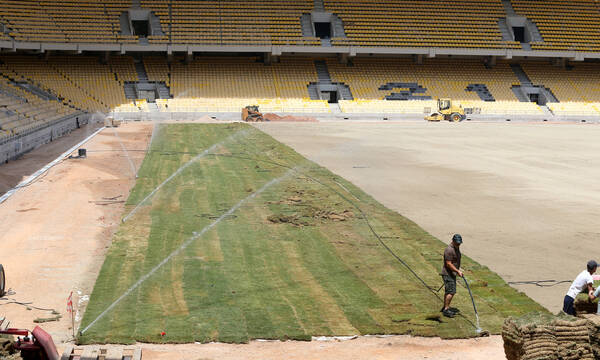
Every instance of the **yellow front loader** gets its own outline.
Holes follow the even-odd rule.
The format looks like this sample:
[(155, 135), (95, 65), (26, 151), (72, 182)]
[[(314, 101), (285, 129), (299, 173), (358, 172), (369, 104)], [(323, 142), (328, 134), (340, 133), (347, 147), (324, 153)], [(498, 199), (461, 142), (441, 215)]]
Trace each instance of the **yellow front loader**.
[(425, 120), (430, 121), (444, 121), (459, 122), (465, 120), (466, 118), (464, 109), (460, 106), (454, 106), (451, 99), (438, 99), (438, 108), (437, 112), (425, 117)]

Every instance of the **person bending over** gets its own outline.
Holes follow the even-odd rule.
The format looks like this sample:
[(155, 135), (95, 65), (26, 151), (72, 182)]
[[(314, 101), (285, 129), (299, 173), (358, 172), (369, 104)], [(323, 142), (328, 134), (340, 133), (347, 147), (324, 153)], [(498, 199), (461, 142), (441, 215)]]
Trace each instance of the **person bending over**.
[(587, 270), (582, 271), (576, 278), (571, 285), (567, 293), (564, 298), (563, 307), (563, 312), (570, 315), (575, 316), (574, 300), (578, 294), (583, 292), (587, 292), (590, 299), (592, 300), (595, 298), (593, 284), (593, 279), (592, 275), (596, 272), (598, 265), (595, 260), (590, 260), (587, 264)]

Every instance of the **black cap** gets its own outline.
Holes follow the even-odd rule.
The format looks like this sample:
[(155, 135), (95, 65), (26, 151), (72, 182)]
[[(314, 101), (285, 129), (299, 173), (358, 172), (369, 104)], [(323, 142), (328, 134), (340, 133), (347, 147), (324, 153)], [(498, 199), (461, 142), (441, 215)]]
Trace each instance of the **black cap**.
[(587, 269), (590, 270), (596, 269), (598, 267), (598, 263), (594, 260), (591, 260), (587, 262)]
[(452, 241), (458, 244), (462, 244), (463, 240), (462, 241), (462, 236), (459, 234), (454, 234), (452, 238)]

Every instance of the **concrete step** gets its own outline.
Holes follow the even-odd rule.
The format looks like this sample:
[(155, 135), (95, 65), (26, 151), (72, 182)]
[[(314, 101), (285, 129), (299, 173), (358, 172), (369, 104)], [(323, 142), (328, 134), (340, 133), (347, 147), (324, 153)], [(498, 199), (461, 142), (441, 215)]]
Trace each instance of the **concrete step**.
[(309, 14), (303, 14), (301, 17), (301, 23), (302, 35), (305, 37), (314, 37), (314, 31), (312, 23), (311, 15)]
[(481, 100), (486, 101), (495, 101), (495, 99), (485, 84), (469, 84), (465, 90), (468, 91), (474, 92), (479, 96)]
[(340, 38), (346, 38), (346, 36), (344, 27), (343, 20), (336, 15), (332, 15), (332, 27), (333, 37)]
[(138, 75), (139, 81), (140, 82), (148, 82), (148, 79), (144, 64), (140, 61), (135, 63), (135, 68)]
[(341, 114), (342, 112), (340, 108), (338, 103), (329, 103), (329, 105), (330, 109), (333, 114)]
[(342, 100), (354, 100), (352, 93), (348, 85), (342, 84), (338, 84), (338, 89), (340, 93), (341, 99)]
[(508, 16), (512, 16), (517, 15), (512, 6), (512, 4), (510, 0), (502, 0), (502, 4), (505, 10), (505, 11)]
[(552, 117), (554, 116), (554, 113), (545, 105), (540, 105), (540, 107), (544, 113), (546, 115)]
[(159, 96), (159, 98), (163, 99), (167, 99), (171, 98), (170, 89), (171, 88), (167, 87), (164, 83), (157, 83), (157, 88)]
[(512, 69), (514, 73), (521, 83), (522, 86), (533, 86), (532, 82), (524, 71), (519, 64), (511, 64), (510, 66)]
[(543, 38), (536, 24), (530, 20), (528, 19), (526, 20), (527, 24), (527, 27), (530, 29), (530, 33), (532, 38), (532, 42), (543, 42)]
[(157, 36), (161, 36), (165, 35), (162, 29), (162, 26), (159, 17), (152, 11), (150, 14), (149, 23), (150, 21), (151, 34)]
[(120, 15), (119, 19), (121, 34), (126, 35), (132, 35), (132, 32), (130, 26), (128, 13), (124, 12)]
[(320, 100), (320, 95), (319, 97), (318, 89), (316, 84), (310, 84), (308, 87), (308, 91), (310, 99), (313, 100)]
[(149, 112), (159, 112), (159, 110), (157, 104), (153, 102), (149, 102), (148, 105)]
[(137, 92), (135, 88), (135, 84), (133, 83), (126, 83), (124, 86), (124, 92), (127, 99), (137, 99)]
[(323, 0), (314, 0), (313, 3), (314, 3), (313, 8), (314, 11), (325, 11), (324, 4)]
[(316, 71), (317, 72), (317, 76), (319, 80), (319, 83), (326, 84), (331, 84), (331, 79), (327, 66), (326, 62), (318, 60), (314, 62)]
[(511, 89), (517, 98), (520, 102), (530, 102), (530, 99), (526, 98), (528, 97), (524, 95), (521, 90), (520, 87), (512, 87)]
[(512, 33), (508, 27), (508, 26), (507, 22), (505, 18), (501, 18), (503, 19), (499, 19), (498, 24), (500, 31), (502, 35), (502, 40), (505, 41), (513, 41)]

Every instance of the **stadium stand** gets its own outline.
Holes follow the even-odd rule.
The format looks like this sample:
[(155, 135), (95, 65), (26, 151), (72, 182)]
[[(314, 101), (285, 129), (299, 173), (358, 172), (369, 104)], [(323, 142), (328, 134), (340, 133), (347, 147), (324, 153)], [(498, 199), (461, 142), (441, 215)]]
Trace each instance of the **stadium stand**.
[(551, 88), (554, 94), (560, 102), (600, 102), (600, 89), (598, 85), (600, 82), (600, 63), (594, 62), (587, 63), (581, 62), (574, 63), (567, 68), (563, 68), (552, 65), (547, 62), (537, 61), (522, 62), (521, 66), (532, 81), (536, 84), (543, 85)]
[(534, 83), (548, 87), (552, 89), (553, 93), (560, 103), (547, 103), (549, 109), (556, 115), (572, 116), (577, 115), (600, 116), (600, 89), (598, 85), (600, 82), (600, 63), (594, 62), (578, 62), (566, 68), (557, 67), (546, 62), (538, 61), (529, 61), (521, 63), (521, 66)]
[(3, 76), (0, 80), (0, 133), (0, 137), (20, 134), (60, 119), (68, 115), (77, 111), (64, 105), (57, 101), (45, 100), (14, 84)]
[(2, 0), (0, 4), (0, 20), (10, 28), (10, 34), (15, 40), (25, 41), (101, 43), (134, 42), (138, 41), (133, 37), (119, 36), (119, 16), (121, 12), (127, 10), (131, 5), (131, 1), (121, 0), (109, 0), (100, 2), (88, 0), (35, 1), (14, 1)]
[(532, 50), (566, 50), (589, 51), (600, 51), (600, 8), (598, 2), (594, 0), (550, 1), (528, 0), (512, 0), (512, 5), (516, 13), (527, 17), (535, 22), (544, 40), (544, 43), (531, 43)]
[(82, 56), (55, 56), (45, 60), (29, 56), (5, 56), (0, 59), (4, 64), (0, 68), (4, 71), (13, 73), (19, 78), (29, 81), (54, 94), (76, 108), (92, 112), (97, 111), (107, 111), (115, 107), (128, 102), (123, 91), (123, 84), (119, 79), (134, 79), (135, 69), (131, 69), (131, 62), (119, 60), (114, 65), (119, 73), (117, 76), (109, 64), (100, 64), (98, 58)]
[(64, 100), (68, 104), (83, 110), (94, 112), (105, 108), (100, 102), (92, 98), (69, 79), (55, 70), (45, 62), (35, 57), (27, 56), (8, 56), (0, 58), (4, 64), (1, 67), (3, 74), (11, 74), (15, 79), (28, 81), (51, 93)]
[(143, 58), (143, 61), (148, 78), (149, 81), (158, 82), (165, 82), (166, 86), (170, 86), (170, 70), (165, 57), (157, 56), (147, 56)]
[[(144, 8), (154, 9), (160, 20), (163, 29), (170, 29), (171, 42), (177, 44), (187, 44), (252, 45), (320, 45), (319, 39), (302, 37), (300, 18), (303, 13), (310, 13), (313, 7), (313, 0), (287, 1), (282, 0), (250, 1), (229, 0), (215, 1), (185, 1), (171, 2), (146, 0), (141, 2)], [(168, 42), (168, 37), (149, 38), (150, 43), (163, 43)]]
[(498, 19), (506, 15), (500, 0), (471, 0), (449, 1), (436, 0), (430, 1), (404, 1), (391, 3), (377, 0), (324, 0), (325, 9), (339, 15), (344, 22), (347, 39), (335, 38), (331, 42), (335, 45), (381, 46), (421, 47), (425, 46), (483, 48), (520, 48), (520, 44), (512, 41), (503, 41), (498, 24)]
[[(311, 101), (308, 97), (307, 85), (318, 80), (312, 60), (308, 58), (284, 58), (278, 63), (266, 66), (255, 58), (211, 58), (198, 58), (188, 64), (177, 61), (171, 64), (171, 77), (169, 82), (174, 99), (168, 99), (165, 109), (176, 111), (213, 111), (238, 112), (243, 107), (250, 104), (261, 105), (264, 111), (308, 112), (330, 112), (327, 103), (322, 101)], [(164, 74), (167, 69), (166, 62), (155, 59), (145, 64), (154, 78), (163, 81), (168, 80)]]
[(512, 101), (518, 101), (511, 89), (512, 85), (520, 83), (506, 62), (501, 62), (489, 69), (485, 67), (481, 60), (473, 59), (427, 59), (421, 64), (415, 64), (411, 59), (357, 58), (352, 61), (354, 65), (349, 67), (331, 59), (327, 63), (333, 81), (342, 82), (351, 87), (355, 99), (382, 99), (393, 92), (409, 89), (396, 88), (392, 90), (380, 90), (385, 84), (402, 83), (413, 83), (419, 85), (422, 91), (414, 94), (418, 96), (428, 96), (433, 99), (447, 97), (457, 100), (481, 100), (476, 91), (465, 91), (470, 84), (480, 84), (485, 85), (495, 100)]
[[(309, 99), (308, 84), (319, 82), (314, 58), (285, 56), (276, 63), (267, 66), (257, 57), (197, 57), (188, 63), (180, 56), (168, 65), (166, 56), (145, 56), (140, 64), (151, 82), (162, 82), (170, 87), (170, 98), (150, 103), (145, 99), (125, 96), (125, 84), (139, 81), (135, 60), (129, 56), (111, 56), (106, 64), (102, 64), (96, 56), (51, 56), (46, 60), (29, 56), (1, 56), (0, 71), (16, 79), (28, 81), (62, 99), (67, 105), (90, 112), (98, 111), (131, 112), (237, 112), (249, 103), (259, 105), (263, 111), (297, 113), (330, 113), (330, 107), (326, 101)], [(499, 61), (494, 67), (488, 67), (479, 59), (425, 59), (421, 65), (408, 58), (393, 59), (389, 58), (356, 57), (350, 66), (339, 63), (336, 59), (329, 58), (325, 60), (332, 83), (341, 83), (348, 86), (355, 100), (340, 100), (340, 111), (350, 113), (426, 113), (435, 108), (437, 98), (450, 98), (464, 107), (474, 109), (481, 114), (509, 114), (538, 115), (542, 111), (535, 103), (519, 102), (511, 88), (521, 84), (507, 61)], [(535, 85), (544, 85), (555, 90), (560, 101), (600, 101), (600, 92), (595, 89), (595, 77), (586, 75), (596, 70), (594, 64), (580, 64), (572, 70), (563, 70), (547, 63), (525, 61), (524, 66)], [(578, 86), (564, 85), (569, 81), (577, 82)], [(563, 109), (555, 104), (554, 109)]]
[[(28, 42), (111, 44), (140, 44), (140, 38), (122, 29), (121, 15), (138, 5), (156, 15), (161, 27), (160, 35), (148, 34), (148, 44), (245, 45), (300, 45), (321, 46), (321, 41), (317, 37), (303, 36), (301, 17), (316, 9), (313, 0), (286, 1), (282, 0), (247, 1), (239, 0), (188, 0), (184, 1), (154, 0), (129, 1), (125, 0), (110, 0), (99, 2), (88, 0), (34, 1), (0, 0), (0, 23), (8, 28), (8, 33), (0, 32), (0, 40), (14, 40)], [(501, 0), (461, 0), (457, 1), (419, 0), (388, 2), (377, 0), (323, 0), (324, 9), (342, 18), (346, 37), (334, 37), (330, 43), (341, 46), (396, 47), (430, 47), (488, 49), (521, 49), (520, 42), (504, 40), (498, 21), (508, 16)], [(532, 50), (561, 50), (600, 51), (600, 5), (594, 0), (554, 1), (524, 0), (511, 0), (512, 7), (518, 15), (525, 16), (536, 24), (544, 41), (531, 43)]]
[(136, 71), (134, 62), (132, 57), (128, 56), (111, 56), (108, 62), (110, 66), (112, 72), (116, 74), (117, 80), (122, 86), (126, 82), (134, 82), (139, 81), (138, 75)]

